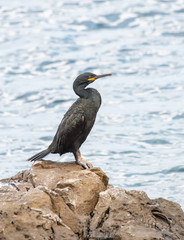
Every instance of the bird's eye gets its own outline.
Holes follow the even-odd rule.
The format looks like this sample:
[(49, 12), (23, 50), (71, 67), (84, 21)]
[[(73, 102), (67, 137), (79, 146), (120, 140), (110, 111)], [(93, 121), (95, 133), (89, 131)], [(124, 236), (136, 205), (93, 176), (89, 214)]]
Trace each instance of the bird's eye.
[(94, 76), (96, 75), (88, 75), (89, 77), (88, 76), (88, 81), (95, 81), (96, 79)]

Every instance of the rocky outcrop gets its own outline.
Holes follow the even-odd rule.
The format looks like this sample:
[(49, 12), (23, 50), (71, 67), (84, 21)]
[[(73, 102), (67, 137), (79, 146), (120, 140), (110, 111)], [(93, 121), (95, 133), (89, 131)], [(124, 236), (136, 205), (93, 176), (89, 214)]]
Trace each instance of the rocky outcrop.
[(108, 185), (108, 178), (100, 169), (96, 168), (88, 170), (83, 170), (81, 166), (75, 165), (75, 163), (60, 163), (49, 161), (38, 161), (28, 170), (23, 171), (11, 178), (0, 181), (0, 240), (22, 240), (26, 239), (30, 240), (34, 239), (39, 240), (83, 239), (104, 239), (108, 240), (112, 239), (135, 240), (139, 240), (184, 239), (184, 213), (178, 204), (161, 198), (153, 200), (149, 199), (144, 192), (134, 191), (129, 191)]

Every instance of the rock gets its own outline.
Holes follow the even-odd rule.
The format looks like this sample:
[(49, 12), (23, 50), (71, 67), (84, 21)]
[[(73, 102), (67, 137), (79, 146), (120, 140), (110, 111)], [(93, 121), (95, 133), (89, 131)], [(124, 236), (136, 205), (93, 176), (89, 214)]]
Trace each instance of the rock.
[(0, 240), (15, 240), (34, 239), (38, 240), (47, 239), (54, 240), (65, 239), (69, 240), (74, 239), (88, 240), (101, 239), (119, 239), (132, 240), (170, 239), (184, 239), (184, 214), (180, 206), (176, 203), (161, 198), (154, 200), (149, 199), (144, 192), (134, 191), (129, 191), (108, 185), (108, 178), (103, 171), (97, 168), (86, 170), (72, 162), (68, 163), (60, 163), (49, 161), (38, 161), (28, 170), (23, 171), (11, 178), (0, 181)]
[(134, 191), (128, 191), (116, 187), (112, 187), (107, 190), (100, 193), (99, 200), (93, 212), (93, 216), (90, 222), (90, 226), (89, 227), (90, 231), (89, 233), (90, 239), (104, 238), (105, 239), (109, 238), (114, 239), (123, 239), (127, 240), (132, 239), (140, 240), (147, 239), (145, 240), (159, 239), (184, 239), (184, 214), (181, 209), (179, 205), (170, 201), (164, 199), (150, 200), (144, 192)]

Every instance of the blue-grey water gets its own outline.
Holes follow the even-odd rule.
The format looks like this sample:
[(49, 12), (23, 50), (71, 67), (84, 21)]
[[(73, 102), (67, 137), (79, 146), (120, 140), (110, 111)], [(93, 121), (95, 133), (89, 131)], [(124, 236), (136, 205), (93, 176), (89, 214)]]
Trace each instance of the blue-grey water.
[[(89, 71), (99, 74), (112, 72), (114, 76), (96, 81), (93, 85), (101, 93), (103, 101), (94, 127), (86, 142), (82, 146), (81, 151), (85, 159), (92, 162), (94, 166), (102, 168), (110, 178), (110, 183), (124, 188), (144, 191), (152, 198), (163, 197), (178, 202), (184, 207), (184, 4), (183, 0), (150, 0), (146, 1), (138, 0), (133, 1), (109, 0), (82, 0), (78, 2), (73, 0), (7, 1), (0, 0), (0, 166), (0, 178), (9, 177), (24, 169), (28, 168), (32, 165), (26, 159), (49, 145), (63, 115), (75, 100), (76, 96), (72, 89), (73, 80), (82, 72)], [(56, 155), (49, 155), (46, 159), (61, 161), (74, 161), (72, 154), (67, 154), (60, 157)]]

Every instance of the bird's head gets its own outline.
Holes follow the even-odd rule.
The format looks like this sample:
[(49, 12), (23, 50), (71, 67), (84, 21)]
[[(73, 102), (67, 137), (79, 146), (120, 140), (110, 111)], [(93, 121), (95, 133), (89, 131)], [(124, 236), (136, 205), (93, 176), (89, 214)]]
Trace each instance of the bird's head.
[(75, 80), (73, 84), (73, 88), (76, 94), (81, 97), (86, 98), (88, 98), (89, 92), (88, 92), (85, 90), (86, 86), (94, 82), (96, 79), (108, 76), (111, 76), (112, 74), (97, 75), (89, 72), (86, 72), (78, 76)]
[(79, 75), (74, 82), (73, 86), (75, 90), (75, 87), (82, 86), (84, 88), (88, 85), (94, 82), (96, 79), (108, 76), (110, 76), (113, 74), (109, 74), (97, 75), (90, 72), (86, 72), (84, 73)]

